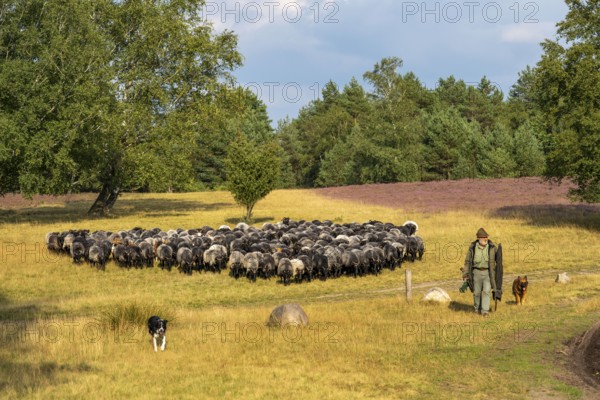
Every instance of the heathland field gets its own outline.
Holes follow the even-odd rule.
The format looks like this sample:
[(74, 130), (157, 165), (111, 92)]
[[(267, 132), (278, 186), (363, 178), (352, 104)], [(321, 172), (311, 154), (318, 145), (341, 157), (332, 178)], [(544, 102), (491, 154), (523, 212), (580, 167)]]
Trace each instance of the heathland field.
[[(395, 270), (354, 279), (348, 277), (283, 286), (274, 278), (253, 283), (224, 274), (196, 273), (190, 276), (155, 268), (124, 270), (110, 262), (104, 273), (48, 252), (44, 249), (45, 232), (75, 229), (188, 228), (237, 224), (243, 212), (226, 192), (175, 194), (125, 194), (120, 198), (110, 219), (85, 218), (90, 197), (31, 203), (0, 203), (0, 398), (77, 398), (320, 399), (558, 399), (597, 398), (598, 392), (575, 373), (570, 357), (573, 341), (600, 319), (600, 214), (595, 206), (571, 205), (563, 200), (527, 206), (527, 191), (514, 194), (521, 202), (513, 208), (476, 207), (435, 210), (375, 204), (364, 196), (337, 198), (329, 193), (307, 190), (275, 191), (257, 205), (254, 212), (257, 226), (289, 217), (295, 220), (329, 219), (338, 223), (378, 220), (400, 224), (407, 220), (417, 221), (426, 246), (424, 259)], [(468, 245), (482, 225), (494, 242), (503, 242), (505, 269), (505, 296), (487, 320), (471, 311), (472, 295), (459, 293), (460, 271)], [(273, 307), (286, 302), (298, 302), (311, 318), (308, 328), (269, 329), (264, 325)], [(144, 322), (153, 313), (169, 319), (166, 352), (154, 353)], [(434, 285), (446, 289), (454, 301), (449, 307), (421, 304), (418, 299)], [(526, 305), (517, 307), (509, 290), (514, 277), (527, 274), (530, 284)], [(409, 268), (413, 276), (413, 303), (405, 302), (404, 270)], [(565, 286), (553, 283), (558, 272), (568, 272), (573, 281)]]

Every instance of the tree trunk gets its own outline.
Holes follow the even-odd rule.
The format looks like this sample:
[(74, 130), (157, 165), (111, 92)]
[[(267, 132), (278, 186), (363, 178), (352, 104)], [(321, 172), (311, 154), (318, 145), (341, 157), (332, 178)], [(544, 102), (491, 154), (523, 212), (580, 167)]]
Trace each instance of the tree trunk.
[(253, 208), (254, 206), (254, 204), (250, 205), (249, 204), (246, 208), (247, 213), (246, 214), (246, 222), (251, 222)]
[(115, 203), (120, 193), (120, 188), (116, 187), (114, 188), (108, 184), (104, 184), (97, 198), (87, 213), (89, 215), (108, 215)]

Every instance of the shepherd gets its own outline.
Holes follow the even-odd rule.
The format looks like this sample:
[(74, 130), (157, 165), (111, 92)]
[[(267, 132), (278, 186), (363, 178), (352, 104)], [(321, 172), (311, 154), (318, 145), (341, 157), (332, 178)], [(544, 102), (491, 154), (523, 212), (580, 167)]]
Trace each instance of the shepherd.
[(502, 251), (501, 244), (496, 245), (489, 239), (489, 235), (484, 228), (480, 228), (476, 234), (476, 240), (470, 244), (463, 268), (463, 279), (468, 285), (473, 294), (474, 302), (474, 312), (481, 314), (485, 317), (489, 316), (491, 299), (494, 298), (495, 302), (495, 311), (497, 308), (497, 302), (501, 300), (502, 292), (502, 280), (503, 272)]

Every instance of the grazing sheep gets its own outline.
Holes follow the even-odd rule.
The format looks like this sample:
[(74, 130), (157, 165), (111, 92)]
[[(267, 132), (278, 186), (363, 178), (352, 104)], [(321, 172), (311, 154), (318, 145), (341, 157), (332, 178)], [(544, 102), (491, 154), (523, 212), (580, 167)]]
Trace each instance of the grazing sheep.
[(125, 246), (121, 244), (115, 244), (117, 245), (113, 245), (112, 252), (112, 256), (115, 261), (120, 267), (124, 267), (129, 265), (129, 259), (128, 254), (126, 250), (126, 246)]
[(85, 245), (80, 241), (73, 241), (70, 247), (70, 253), (72, 258), (75, 263), (80, 263), (83, 261), (86, 251)]
[(345, 272), (352, 275), (356, 278), (360, 273), (360, 264), (359, 259), (356, 253), (351, 250), (347, 250), (342, 253), (342, 257), (341, 259), (342, 263), (342, 267)]
[(105, 251), (101, 245), (94, 244), (89, 248), (88, 255), (88, 259), (92, 266), (96, 267), (98, 269), (105, 270), (105, 266), (107, 259), (107, 255)]
[(260, 261), (260, 272), (263, 278), (268, 279), (273, 276), (277, 273), (277, 264), (274, 258), (271, 254), (263, 254)]
[(321, 280), (327, 280), (331, 273), (331, 269), (329, 265), (329, 259), (324, 254), (316, 253), (313, 257), (313, 263), (317, 272), (317, 273)]
[(378, 268), (379, 258), (377, 253), (374, 248), (371, 247), (364, 250), (364, 257), (363, 272), (366, 274), (371, 273), (378, 274)]
[(228, 246), (230, 250), (230, 252), (237, 251), (243, 251), (247, 248), (246, 247), (244, 240), (236, 238), (230, 242)]
[(390, 243), (386, 243), (383, 248), (385, 264), (390, 270), (394, 271), (396, 267), (399, 263), (399, 253), (397, 248)]
[(193, 253), (191, 249), (187, 247), (182, 247), (177, 250), (176, 259), (179, 266), (180, 272), (185, 273), (191, 275), (193, 266)]
[(159, 265), (162, 269), (167, 268), (170, 272), (173, 262), (173, 249), (169, 246), (165, 244), (158, 245), (156, 252), (156, 256), (159, 261)]
[(328, 246), (325, 250), (325, 255), (328, 260), (328, 265), (330, 269), (331, 274), (336, 278), (341, 275), (342, 268), (341, 257), (342, 251), (339, 247)]
[(311, 259), (308, 255), (300, 255), (299, 257), (298, 255), (298, 260), (302, 262), (304, 266), (304, 275), (309, 283), (310, 282), (311, 282), (313, 278), (314, 272), (314, 268), (313, 263)]
[(122, 236), (118, 233), (113, 233), (108, 236), (108, 239), (113, 245), (120, 244), (124, 241), (123, 240)]
[(425, 247), (423, 239), (420, 237), (415, 235), (415, 238), (417, 242), (417, 257), (420, 262), (422, 259), (422, 257), (425, 251)]
[(48, 232), (45, 236), (45, 243), (47, 246), (50, 242), (50, 237), (52, 236), (56, 236), (60, 233), (58, 232)]
[(392, 242), (391, 244), (396, 248), (398, 252), (399, 262), (399, 266), (401, 266), (401, 264), (405, 256), (406, 252), (406, 246), (403, 244), (399, 242)]
[(131, 245), (126, 247), (126, 251), (128, 255), (128, 262), (129, 260), (127, 267), (129, 268), (133, 267), (137, 268), (141, 268), (142, 266), (142, 258), (141, 251), (139, 247), (135, 245)]
[(62, 251), (63, 247), (63, 238), (58, 234), (54, 234), (53, 232), (48, 238), (47, 246), (48, 250), (56, 252), (58, 252)]
[(300, 283), (302, 281), (304, 273), (305, 267), (302, 261), (298, 259), (292, 259), (290, 261), (292, 265), (292, 276), (296, 282), (296, 283)]
[(246, 275), (249, 280), (255, 282), (258, 274), (259, 266), (259, 257), (257, 252), (253, 252), (245, 255), (243, 259), (243, 265), (246, 271)]
[(191, 248), (193, 255), (193, 261), (195, 269), (200, 272), (202, 270), (203, 264), (203, 256), (204, 252), (206, 249), (202, 246), (195, 246)]
[(379, 247), (374, 247), (374, 251), (376, 256), (376, 262), (375, 266), (376, 270), (376, 274), (379, 274), (385, 265), (385, 255), (383, 249)]
[(407, 246), (406, 257), (413, 263), (416, 259), (421, 260), (425, 250), (423, 239), (418, 236), (409, 236)]
[(59, 244), (59, 232), (48, 232), (45, 237), (45, 243), (48, 250), (53, 251), (60, 251), (62, 248), (62, 244)]
[(239, 278), (243, 270), (243, 264), (244, 254), (239, 251), (232, 251), (229, 258), (228, 262), (228, 266), (230, 271), (230, 275), (236, 279)]
[(290, 282), (291, 278), (293, 274), (293, 268), (290, 259), (286, 258), (281, 258), (279, 261), (277, 271), (278, 276), (286, 287)]
[(69, 233), (64, 237), (63, 241), (63, 245), (62, 247), (64, 252), (70, 253), (72, 244), (74, 239), (75, 239), (75, 235), (73, 233)]
[(204, 266), (208, 269), (209, 268), (216, 272), (220, 273), (222, 269), (226, 267), (227, 261), (227, 253), (226, 248), (222, 245), (214, 244), (209, 249), (204, 252), (203, 259)]
[(153, 246), (148, 242), (144, 241), (139, 244), (142, 262), (146, 267), (151, 267), (155, 264), (153, 264), (154, 260), (154, 253)]
[(104, 269), (106, 262), (111, 255), (118, 266), (126, 268), (152, 266), (155, 258), (159, 261), (161, 267), (170, 269), (176, 262), (181, 272), (190, 274), (194, 269), (218, 272), (228, 267), (231, 276), (237, 279), (243, 274), (253, 281), (259, 278), (267, 279), (277, 274), (286, 286), (293, 277), (296, 282), (311, 281), (315, 278), (326, 279), (343, 275), (357, 277), (369, 274), (379, 274), (383, 268), (393, 270), (405, 260), (421, 260), (425, 250), (423, 239), (417, 235), (418, 225), (413, 221), (407, 221), (402, 226), (375, 221), (341, 224), (330, 221), (294, 221), (288, 218), (276, 224), (266, 224), (259, 229), (240, 222), (234, 229), (224, 225), (216, 229), (207, 226), (196, 229), (179, 228), (166, 231), (156, 228), (145, 230), (139, 227), (127, 230), (107, 231), (70, 230), (62, 232), (47, 232), (45, 242), (49, 251), (64, 252), (70, 255), (75, 262), (87, 261), (93, 266)]

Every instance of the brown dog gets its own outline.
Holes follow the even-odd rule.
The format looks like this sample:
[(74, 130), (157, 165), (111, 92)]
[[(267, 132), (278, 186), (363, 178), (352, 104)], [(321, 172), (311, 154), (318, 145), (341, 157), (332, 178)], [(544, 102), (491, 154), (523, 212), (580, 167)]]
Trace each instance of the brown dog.
[(518, 276), (513, 283), (513, 292), (517, 305), (522, 305), (524, 304), (527, 291), (528, 283), (527, 276), (522, 277)]

